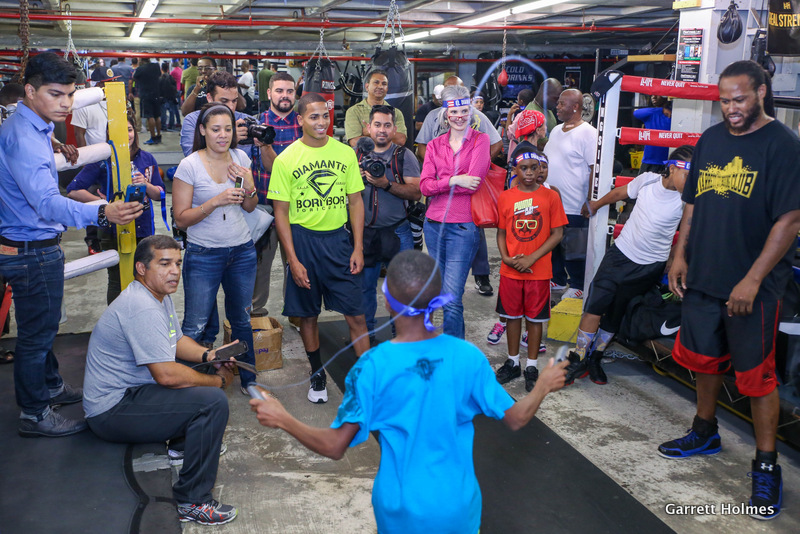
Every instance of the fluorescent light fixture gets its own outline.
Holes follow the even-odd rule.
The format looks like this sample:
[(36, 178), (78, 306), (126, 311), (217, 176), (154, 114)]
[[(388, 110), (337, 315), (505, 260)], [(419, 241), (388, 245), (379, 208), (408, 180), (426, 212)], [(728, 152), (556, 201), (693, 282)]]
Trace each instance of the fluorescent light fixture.
[(422, 31), (417, 33), (405, 35), (397, 40), (401, 43), (408, 42), (425, 38), (430, 36), (431, 32), (426, 31)]
[(131, 32), (130, 37), (132, 39), (139, 39), (141, 35), (146, 24), (146, 23), (142, 22), (139, 22), (135, 23)]
[(536, 0), (536, 1), (525, 3), (511, 8), (458, 23), (458, 25), (469, 26), (478, 25), (502, 19), (514, 15), (528, 12), (565, 3), (572, 0)]
[(144, 4), (142, 9), (139, 14), (139, 18), (148, 18), (152, 16), (159, 4), (159, 0), (147, 0)]
[(434, 36), (449, 33), (456, 31), (457, 31), (457, 28), (438, 28), (440, 29), (435, 29), (430, 31), (430, 37)]
[[(159, 4), (159, 0), (147, 0), (143, 5), (137, 17), (140, 18), (148, 18), (152, 16)], [(139, 39), (143, 31), (146, 24), (145, 22), (136, 22), (133, 27), (130, 36), (131, 39)]]

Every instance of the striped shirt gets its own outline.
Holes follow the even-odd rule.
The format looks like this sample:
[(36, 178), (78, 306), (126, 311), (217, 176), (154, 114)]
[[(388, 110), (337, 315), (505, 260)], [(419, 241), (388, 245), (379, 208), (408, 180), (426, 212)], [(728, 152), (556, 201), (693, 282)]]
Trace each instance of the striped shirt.
[[(293, 110), (284, 118), (279, 117), (271, 108), (259, 116), (259, 123), (272, 126), (276, 133), (272, 147), (278, 155), (293, 142), (302, 137), (302, 129), (297, 120), (297, 113)], [(252, 168), (254, 178), (260, 204), (268, 204), (267, 195), (271, 173), (264, 168), (260, 155), (260, 149), (254, 145), (251, 150)]]

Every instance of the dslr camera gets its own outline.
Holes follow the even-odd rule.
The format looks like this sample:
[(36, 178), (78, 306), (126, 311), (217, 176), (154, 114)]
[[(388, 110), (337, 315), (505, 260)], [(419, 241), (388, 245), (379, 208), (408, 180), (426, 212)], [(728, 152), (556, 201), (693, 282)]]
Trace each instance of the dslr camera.
[[(357, 143), (357, 150), (363, 154), (363, 155), (359, 164), (361, 169), (362, 169), (374, 177), (379, 178), (385, 175), (386, 171), (386, 166), (384, 162), (374, 156), (375, 145), (372, 139), (368, 137), (361, 137)], [(366, 180), (364, 182), (366, 185)]]
[(258, 121), (250, 117), (245, 117), (243, 120), (245, 121), (247, 128), (247, 139), (239, 144), (253, 144), (254, 139), (258, 139), (262, 144), (269, 145), (273, 143), (276, 135), (275, 129), (271, 126), (258, 123)]

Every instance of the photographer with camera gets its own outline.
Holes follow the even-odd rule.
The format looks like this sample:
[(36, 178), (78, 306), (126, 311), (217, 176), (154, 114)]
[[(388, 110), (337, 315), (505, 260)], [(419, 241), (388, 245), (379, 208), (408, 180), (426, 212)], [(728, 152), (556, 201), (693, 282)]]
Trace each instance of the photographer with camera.
[[(286, 72), (277, 72), (271, 75), (267, 92), (270, 108), (259, 116), (260, 127), (271, 133), (271, 137), (263, 138), (255, 137), (251, 155), (253, 163), (253, 173), (260, 206), (269, 206), (268, 211), (271, 211), (272, 202), (267, 197), (273, 163), (276, 157), (291, 144), (302, 137), (303, 131), (297, 120), (297, 114), (294, 110), (296, 96), (294, 78)], [(269, 295), (271, 266), (278, 246), (277, 232), (273, 228), (268, 231), (266, 236), (257, 244), (258, 264), (254, 289), (251, 316), (263, 316), (268, 314), (266, 307)], [(299, 319), (294, 321), (299, 326)], [(285, 259), (282, 251), (283, 264)]]
[[(225, 105), (234, 113), (236, 120), (236, 138), (244, 141), (248, 136), (246, 121), (248, 116), (237, 111), (237, 104), (240, 97), (238, 91), (238, 82), (233, 75), (225, 71), (215, 71), (204, 80), (206, 96), (208, 103), (220, 103)], [(181, 132), (180, 143), (184, 156), (191, 154), (194, 141), (197, 118), (200, 113), (199, 109), (185, 115)], [(198, 85), (204, 83), (198, 77)], [(181, 109), (185, 111), (186, 101)]]
[[(416, 157), (406, 148), (392, 142), (396, 132), (394, 107), (387, 105), (376, 105), (370, 110), (368, 128), (369, 137), (361, 137), (355, 146), (365, 187), (362, 196), (365, 208), (364, 229), (364, 266), (362, 281), (362, 289), (367, 327), (371, 333), (375, 326), (377, 284), (382, 264), (387, 263), (400, 251), (413, 249), (414, 244), (411, 228), (407, 219), (408, 206), (421, 198), (419, 186), (420, 168)], [(374, 340), (374, 335), (370, 333), (370, 339)]]

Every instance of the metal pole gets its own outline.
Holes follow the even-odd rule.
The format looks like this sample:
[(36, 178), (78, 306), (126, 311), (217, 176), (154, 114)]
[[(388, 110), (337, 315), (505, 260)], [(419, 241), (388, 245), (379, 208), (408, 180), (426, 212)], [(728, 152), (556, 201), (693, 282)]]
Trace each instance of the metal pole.
[[(613, 181), (614, 150), (616, 142), (616, 134), (621, 87), (621, 83), (614, 83), (611, 89), (600, 99), (598, 115), (598, 150), (593, 172), (591, 199), (597, 200), (609, 192)], [(608, 218), (609, 206), (604, 206), (590, 219), (586, 261), (584, 291), (588, 290), (589, 285), (603, 258), (606, 250), (606, 242), (609, 229)], [(621, 75), (617, 73), (611, 73), (611, 81), (616, 82)]]
[(594, 79), (598, 79), (597, 78), (600, 72), (600, 48), (596, 49), (595, 60), (595, 68)]

